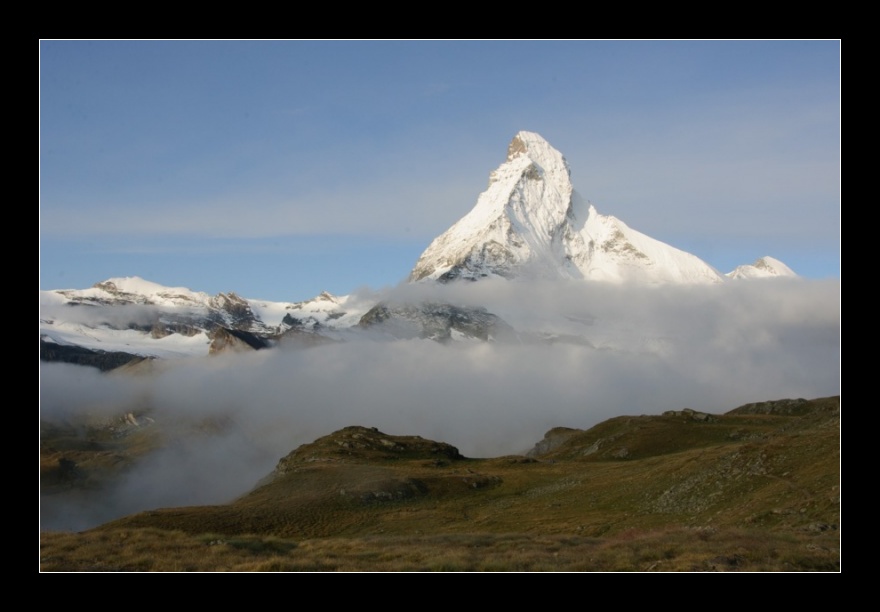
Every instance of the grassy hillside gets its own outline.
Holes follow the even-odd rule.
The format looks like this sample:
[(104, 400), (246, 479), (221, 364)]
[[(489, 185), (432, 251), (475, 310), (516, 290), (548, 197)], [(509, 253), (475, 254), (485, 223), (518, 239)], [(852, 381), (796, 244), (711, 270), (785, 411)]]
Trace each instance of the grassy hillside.
[(358, 571), (431, 570), (573, 570), (578, 571), (839, 570), (839, 476), (840, 454), (839, 397), (810, 400), (784, 400), (744, 406), (720, 416), (685, 410), (658, 416), (617, 417), (585, 431), (559, 428), (550, 431), (529, 455), (478, 459), (462, 457), (452, 445), (411, 436), (395, 436), (367, 427), (347, 427), (297, 449), (279, 461), (277, 469), (248, 494), (227, 505), (162, 509), (129, 516), (83, 533), (43, 533), (41, 540), (41, 570), (58, 570), (354, 570)]

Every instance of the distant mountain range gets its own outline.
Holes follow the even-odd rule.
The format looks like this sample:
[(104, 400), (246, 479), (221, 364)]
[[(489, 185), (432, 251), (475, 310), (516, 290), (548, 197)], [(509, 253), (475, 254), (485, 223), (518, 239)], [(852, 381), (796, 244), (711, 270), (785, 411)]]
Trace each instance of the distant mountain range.
[[(428, 302), (392, 305), (356, 296), (333, 296), (325, 292), (310, 300), (294, 303), (270, 302), (245, 298), (231, 292), (213, 296), (181, 287), (165, 287), (137, 277), (111, 278), (86, 289), (40, 291), (41, 360), (70, 362), (110, 369), (135, 359), (192, 356), (230, 350), (253, 350), (288, 342), (306, 344), (343, 340), (347, 335), (379, 330), (394, 337), (421, 337), (444, 341), (460, 339), (496, 340), (507, 335), (532, 334), (537, 330), (517, 329), (483, 308)], [(409, 283), (448, 283), (452, 281), (556, 279), (648, 284), (712, 284), (734, 280), (797, 276), (788, 266), (770, 256), (749, 265), (743, 265), (724, 275), (697, 257), (642, 234), (614, 217), (601, 214), (573, 189), (566, 158), (536, 133), (521, 131), (510, 142), (506, 161), (490, 174), (490, 183), (470, 212), (432, 242), (418, 260), (409, 277)]]

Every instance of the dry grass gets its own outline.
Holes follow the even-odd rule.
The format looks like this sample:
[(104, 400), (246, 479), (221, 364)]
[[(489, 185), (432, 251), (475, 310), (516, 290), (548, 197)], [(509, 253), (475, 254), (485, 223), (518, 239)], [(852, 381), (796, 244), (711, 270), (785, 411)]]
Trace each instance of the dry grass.
[(839, 571), (839, 401), (815, 400), (816, 411), (796, 415), (728, 414), (704, 422), (678, 416), (618, 418), (572, 436), (558, 448), (532, 462), (519, 457), (468, 459), (436, 454), (436, 444), (414, 436), (394, 437), (362, 428), (350, 428), (306, 446), (282, 460), (276, 477), (233, 503), (221, 506), (164, 509), (132, 515), (81, 534), (45, 533), (41, 541), (41, 569), (45, 571)]
[(572, 535), (532, 536), (525, 534), (472, 534), (315, 539), (298, 542), (281, 538), (251, 535), (229, 538), (217, 534), (189, 535), (181, 532), (152, 529), (117, 530), (76, 534), (44, 533), (41, 549), (42, 571), (149, 571), (172, 572), (207, 571), (350, 571), (354, 572), (449, 571), (474, 572), (547, 571), (839, 571), (838, 541), (830, 534), (768, 534), (762, 531), (671, 529), (648, 531), (631, 530), (612, 538), (592, 538)]

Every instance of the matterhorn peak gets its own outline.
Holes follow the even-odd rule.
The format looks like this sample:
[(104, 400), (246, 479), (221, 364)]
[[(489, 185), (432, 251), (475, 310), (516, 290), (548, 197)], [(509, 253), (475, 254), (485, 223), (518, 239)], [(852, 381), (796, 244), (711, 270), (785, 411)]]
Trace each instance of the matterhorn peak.
[(536, 133), (521, 131), (512, 139), (508, 147), (507, 162), (522, 154), (526, 154), (528, 151), (527, 143), (531, 136), (537, 136), (540, 138)]
[(573, 278), (612, 281), (671, 282), (720, 282), (724, 278), (710, 266), (693, 256), (635, 231), (613, 217), (601, 215), (573, 189), (568, 164), (563, 155), (537, 133), (520, 130), (509, 143), (506, 161), (490, 174), (489, 186), (479, 197), (473, 209), (449, 229), (433, 241), (419, 259), (410, 276), (410, 281), (467, 279), (472, 280), (489, 277), (513, 278), (518, 277)]
[(508, 146), (507, 161), (511, 161), (520, 156), (524, 156), (543, 167), (554, 166), (561, 166), (565, 168), (566, 172), (570, 173), (567, 162), (562, 154), (554, 148), (542, 137), (537, 133), (525, 131), (520, 131), (514, 137)]
[(563, 189), (570, 188), (570, 169), (564, 156), (537, 133), (525, 131), (519, 131), (509, 144), (506, 163), (513, 162), (519, 158), (527, 160), (529, 168), (534, 178), (542, 177), (551, 179), (557, 188)]

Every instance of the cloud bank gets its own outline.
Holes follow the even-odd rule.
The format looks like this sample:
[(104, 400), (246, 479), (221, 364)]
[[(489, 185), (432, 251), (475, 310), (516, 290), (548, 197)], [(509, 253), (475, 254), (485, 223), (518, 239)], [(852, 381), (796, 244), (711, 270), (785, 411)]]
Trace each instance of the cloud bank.
[[(41, 415), (44, 420), (73, 419), (87, 415), (147, 411), (157, 423), (202, 434), (181, 436), (137, 465), (120, 485), (103, 497), (99, 506), (69, 505), (57, 498), (43, 509), (43, 528), (83, 528), (119, 515), (160, 506), (222, 503), (248, 491), (282, 457), (301, 444), (348, 425), (374, 426), (390, 434), (415, 434), (453, 444), (470, 457), (524, 452), (554, 426), (586, 428), (610, 417), (627, 414), (653, 414), (686, 407), (720, 413), (747, 402), (792, 397), (819, 397), (840, 393), (840, 281), (769, 280), (696, 287), (635, 287), (588, 283), (537, 283), (486, 282), (448, 286), (409, 285), (387, 292), (389, 303), (428, 300), (486, 307), (519, 330), (514, 337), (493, 343), (465, 342), (442, 345), (429, 340), (377, 340), (370, 334), (354, 334), (345, 342), (306, 349), (285, 349), (169, 362), (149, 376), (124, 376), (61, 364), (41, 365)], [(223, 423), (209, 432), (197, 423)]]

